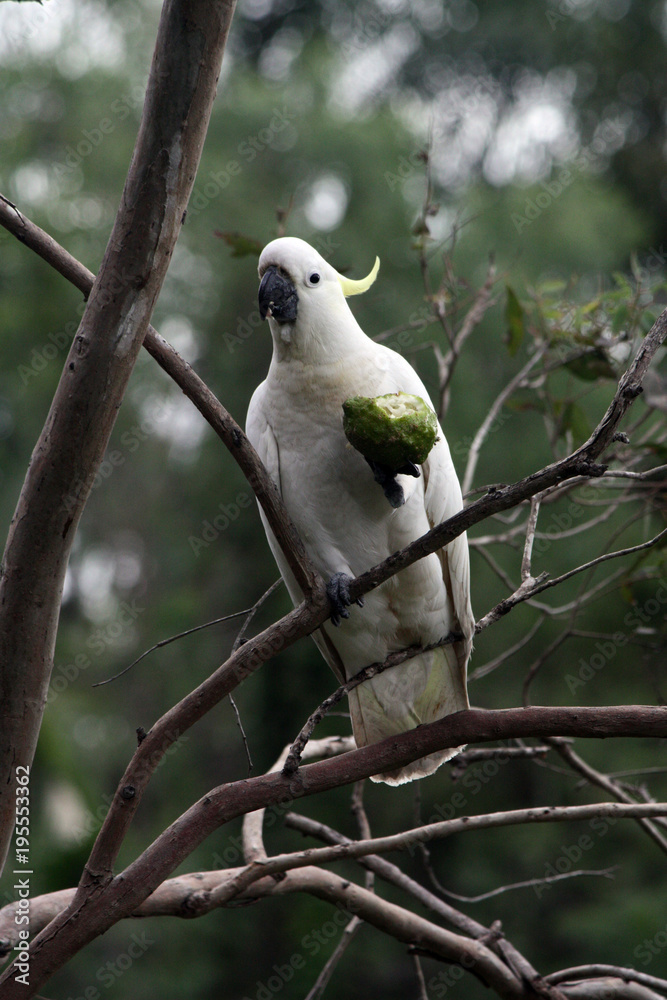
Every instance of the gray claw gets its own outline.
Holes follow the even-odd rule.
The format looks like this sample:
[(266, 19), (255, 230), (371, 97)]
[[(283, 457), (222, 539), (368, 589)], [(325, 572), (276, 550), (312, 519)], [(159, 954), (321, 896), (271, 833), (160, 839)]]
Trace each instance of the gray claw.
[(405, 495), (402, 487), (395, 477), (400, 474), (409, 475), (417, 478), (421, 475), (418, 467), (409, 461), (399, 469), (395, 470), (367, 458), (367, 462), (372, 470), (375, 480), (381, 487), (391, 506), (396, 509), (405, 504)]
[[(337, 628), (340, 624), (342, 618), (346, 619), (350, 617), (350, 613), (348, 607), (352, 602), (349, 587), (353, 578), (344, 573), (340, 572), (333, 575), (326, 587), (327, 594), (332, 608), (331, 615), (331, 622)], [(363, 607), (363, 600), (361, 597), (356, 603)]]

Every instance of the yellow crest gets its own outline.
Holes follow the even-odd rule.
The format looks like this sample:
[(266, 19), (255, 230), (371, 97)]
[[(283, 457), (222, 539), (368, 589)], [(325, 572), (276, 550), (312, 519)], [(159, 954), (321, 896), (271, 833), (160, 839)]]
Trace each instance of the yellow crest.
[(363, 293), (369, 289), (376, 279), (380, 266), (380, 260), (377, 256), (373, 268), (366, 278), (355, 280), (346, 278), (338, 274), (338, 279), (342, 288), (343, 293), (346, 297)]

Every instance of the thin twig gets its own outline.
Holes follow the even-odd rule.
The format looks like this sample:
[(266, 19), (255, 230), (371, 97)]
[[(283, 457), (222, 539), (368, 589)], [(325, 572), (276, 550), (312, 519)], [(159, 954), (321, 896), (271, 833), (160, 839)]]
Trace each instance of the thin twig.
[(249, 626), (257, 612), (265, 602), (283, 582), (282, 577), (279, 577), (265, 592), (252, 607), (248, 612), (248, 616), (237, 636), (232, 647), (232, 653), (236, 651), (244, 641), (245, 635)]
[[(360, 865), (371, 870), (381, 878), (408, 893), (458, 930), (476, 939), (487, 938), (489, 934), (488, 928), (474, 919), (458, 910), (407, 875), (396, 865), (381, 856), (371, 854), (358, 859)], [(306, 835), (311, 836), (330, 844), (351, 844), (353, 841), (325, 824), (302, 815), (290, 812), (285, 816), (285, 825)]]
[(237, 724), (241, 734), (246, 754), (248, 765), (248, 775), (251, 776), (253, 769), (253, 763), (246, 734), (243, 725), (239, 710), (235, 700), (230, 692), (229, 700), (235, 713)]
[(531, 498), (530, 507), (530, 512), (526, 528), (526, 532), (524, 549), (521, 567), (521, 578), (522, 582), (532, 578), (531, 567), (533, 545), (535, 536), (541, 501), (541, 496), (538, 494)]
[[(632, 798), (614, 780), (595, 769), (585, 761), (572, 749), (571, 745), (562, 743), (558, 737), (545, 739), (545, 741), (554, 747), (562, 758), (576, 771), (592, 784), (598, 786), (621, 802), (626, 803), (633, 803)], [(656, 829), (655, 824), (646, 818), (640, 818), (638, 821), (648, 834), (663, 852), (667, 853), (667, 839)], [(665, 826), (664, 820), (657, 818), (655, 822)]]
[(492, 660), (475, 669), (469, 676), (469, 682), (478, 680), (486, 676), (499, 667), (508, 659), (530, 642), (530, 641), (545, 621), (546, 617), (543, 613), (536, 621), (526, 634), (516, 643), (504, 651)]
[(344, 929), (341, 937), (334, 951), (319, 974), (315, 983), (304, 1000), (318, 1000), (322, 995), (336, 967), (364, 921), (354, 915)]
[(637, 982), (650, 987), (667, 991), (667, 980), (655, 977), (631, 968), (626, 968), (603, 964), (592, 964), (563, 969), (545, 976), (546, 981), (555, 983), (572, 981), (580, 979), (595, 978), (602, 976), (613, 976), (629, 982)]
[[(365, 783), (365, 779), (355, 783), (353, 790), (351, 804), (351, 810), (356, 819), (359, 831), (360, 839), (371, 839), (372, 834), (367, 814), (364, 806), (363, 797)], [(374, 891), (374, 873), (369, 869), (366, 873), (365, 886), (370, 891)]]
[(467, 896), (458, 894), (449, 889), (445, 889), (438, 880), (438, 889), (445, 895), (458, 901), (474, 904), (501, 894), (518, 889), (549, 884), (566, 879), (583, 876), (595, 876), (613, 879), (613, 874), (620, 866), (614, 866), (608, 869), (598, 870), (578, 870), (539, 878), (535, 878), (501, 886), (487, 892), (474, 896)]
[(419, 1000), (429, 1000), (426, 983), (419, 956), (413, 953), (412, 957), (419, 990)]
[(114, 681), (122, 676), (130, 670), (152, 652), (182, 638), (186, 637), (199, 631), (210, 627), (251, 613), (253, 608), (242, 610), (190, 628), (166, 639), (160, 640), (144, 652), (121, 671), (114, 675), (91, 685), (93, 687), (97, 687), (105, 685)]
[(371, 854), (404, 849), (437, 839), (468, 831), (534, 823), (555, 822), (589, 819), (599, 817), (628, 818), (667, 817), (667, 803), (634, 803), (630, 804), (607, 802), (578, 806), (556, 807), (552, 806), (512, 810), (475, 816), (466, 816), (431, 824), (392, 835), (323, 848), (312, 849), (274, 856), (263, 861), (255, 861), (238, 874), (220, 895), (218, 902), (225, 902), (244, 891), (254, 882), (269, 875), (273, 876), (299, 868), (351, 858), (357, 859)]
[[(604, 562), (650, 549), (659, 543), (667, 534), (667, 527), (651, 539), (643, 543), (599, 556), (553, 579), (545, 580), (543, 574), (534, 581), (532, 587), (524, 587), (524, 583), (511, 596), (503, 600), (477, 623), (476, 632), (480, 631), (497, 620), (521, 602), (532, 599), (536, 595), (561, 583)], [(539, 609), (555, 615), (571, 610), (572, 602), (556, 609), (540, 604), (535, 604)], [(622, 570), (603, 581), (587, 594), (587, 601), (598, 590), (620, 575)]]
[(546, 350), (546, 345), (539, 349), (501, 391), (496, 398), (475, 435), (471, 444), (466, 467), (462, 483), (462, 491), (465, 495), (471, 486), (481, 448), (501, 408), (505, 402), (520, 385), (529, 373), (542, 358)]
[(528, 669), (522, 685), (522, 702), (525, 706), (529, 705), (529, 688), (540, 669), (560, 646), (572, 635), (569, 625), (545, 648), (533, 662)]

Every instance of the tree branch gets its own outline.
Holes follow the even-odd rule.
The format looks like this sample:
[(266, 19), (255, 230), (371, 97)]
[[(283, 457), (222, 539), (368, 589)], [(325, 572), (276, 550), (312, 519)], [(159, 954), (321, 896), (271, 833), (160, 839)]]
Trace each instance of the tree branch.
[[(80, 889), (67, 910), (56, 918), (31, 944), (31, 986), (36, 990), (79, 949), (123, 917), (131, 914), (209, 834), (230, 820), (251, 811), (331, 789), (415, 760), (438, 750), (466, 743), (549, 735), (601, 737), (614, 735), (667, 737), (667, 709), (643, 707), (583, 708), (534, 708), (497, 711), (467, 710), (331, 760), (308, 764), (287, 780), (282, 773), (268, 774), (218, 787), (203, 797), (173, 823), (143, 853), (120, 874), (89, 877), (87, 892)], [(25, 990), (13, 981), (11, 967), (2, 975), (3, 1000), (25, 999)], [(633, 811), (635, 815), (655, 815), (662, 810), (654, 805), (613, 805), (612, 809)]]
[[(225, 445), (250, 484), (304, 594), (310, 595), (317, 590), (319, 578), (306, 553), (302, 542), (285, 508), (279, 493), (254, 448), (241, 428), (204, 382), (178, 352), (150, 325), (142, 342), (146, 350), (192, 402)], [(47, 233), (29, 220), (0, 195), (0, 224), (88, 296), (95, 280), (95, 275), (71, 255)]]
[(667, 803), (636, 803), (630, 804), (609, 802), (574, 806), (557, 807), (553, 806), (536, 807), (472, 816), (466, 816), (418, 827), (396, 834), (368, 840), (353, 841), (329, 847), (308, 849), (275, 856), (249, 866), (235, 878), (234, 890), (225, 892), (225, 902), (238, 892), (246, 891), (253, 882), (268, 875), (273, 876), (314, 864), (318, 865), (350, 858), (358, 859), (369, 854), (408, 849), (416, 845), (467, 831), (535, 823), (556, 822), (591, 819), (599, 817), (624, 818), (640, 818), (667, 815)]
[(396, 573), (447, 544), (464, 531), (489, 516), (514, 507), (543, 490), (577, 476), (599, 477), (606, 469), (595, 461), (610, 443), (621, 420), (633, 402), (642, 391), (642, 381), (657, 351), (667, 335), (667, 309), (658, 318), (642, 343), (632, 363), (619, 382), (616, 392), (606, 412), (588, 440), (571, 455), (540, 470), (511, 485), (492, 488), (486, 495), (383, 562), (357, 577), (350, 586), (350, 599), (355, 600)]
[(0, 863), (4, 862), (14, 824), (16, 766), (30, 767), (42, 718), (50, 676), (64, 576), (75, 531), (108, 442), (121, 401), (170, 261), (199, 162), (234, 6), (233, 0), (167, 0), (161, 19), (138, 138), (111, 236), (41, 435), (34, 450), (9, 533), (0, 576), (0, 700), (3, 705), (3, 737), (0, 750)]
[(602, 976), (613, 976), (628, 981), (632, 981), (667, 992), (667, 980), (656, 977), (628, 968), (596, 963), (590, 965), (580, 966), (558, 971), (545, 977), (549, 982), (562, 983), (576, 979), (595, 978)]

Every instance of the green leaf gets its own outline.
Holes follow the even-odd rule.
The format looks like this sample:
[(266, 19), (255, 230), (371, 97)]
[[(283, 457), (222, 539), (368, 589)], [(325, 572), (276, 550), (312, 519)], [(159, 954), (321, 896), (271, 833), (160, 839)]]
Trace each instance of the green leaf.
[(241, 258), (247, 256), (254, 256), (259, 257), (262, 250), (262, 244), (258, 241), (250, 237), (245, 236), (237, 231), (220, 231), (216, 230), (214, 235), (222, 239), (232, 250), (231, 257)]
[(599, 297), (584, 305), (581, 309), (581, 315), (585, 316), (598, 309), (601, 304), (601, 300)]
[(549, 295), (556, 295), (560, 296), (562, 292), (566, 289), (567, 283), (561, 279), (556, 279), (552, 280), (548, 280), (540, 284), (538, 290), (540, 294)]
[(578, 446), (587, 440), (590, 434), (590, 426), (584, 410), (576, 402), (568, 402), (564, 408), (561, 419), (560, 426), (560, 436), (564, 436), (569, 430), (572, 434), (574, 446)]
[(642, 313), (639, 324), (641, 330), (648, 334), (656, 319), (656, 317), (650, 310), (644, 310)]
[(616, 379), (616, 374), (603, 349), (597, 348), (595, 350), (565, 363), (566, 368), (577, 377), (585, 381), (594, 381), (600, 378)]
[(531, 389), (520, 389), (504, 402), (504, 406), (508, 409), (516, 412), (535, 411), (543, 413), (547, 411), (544, 401)]
[(507, 294), (507, 302), (505, 312), (505, 317), (507, 324), (507, 331), (505, 339), (510, 355), (515, 356), (523, 340), (525, 332), (524, 312), (518, 299), (511, 287), (507, 284), (506, 288)]
[(629, 316), (629, 310), (627, 302), (622, 302), (614, 312), (611, 319), (611, 325), (613, 333), (619, 333), (627, 323)]

